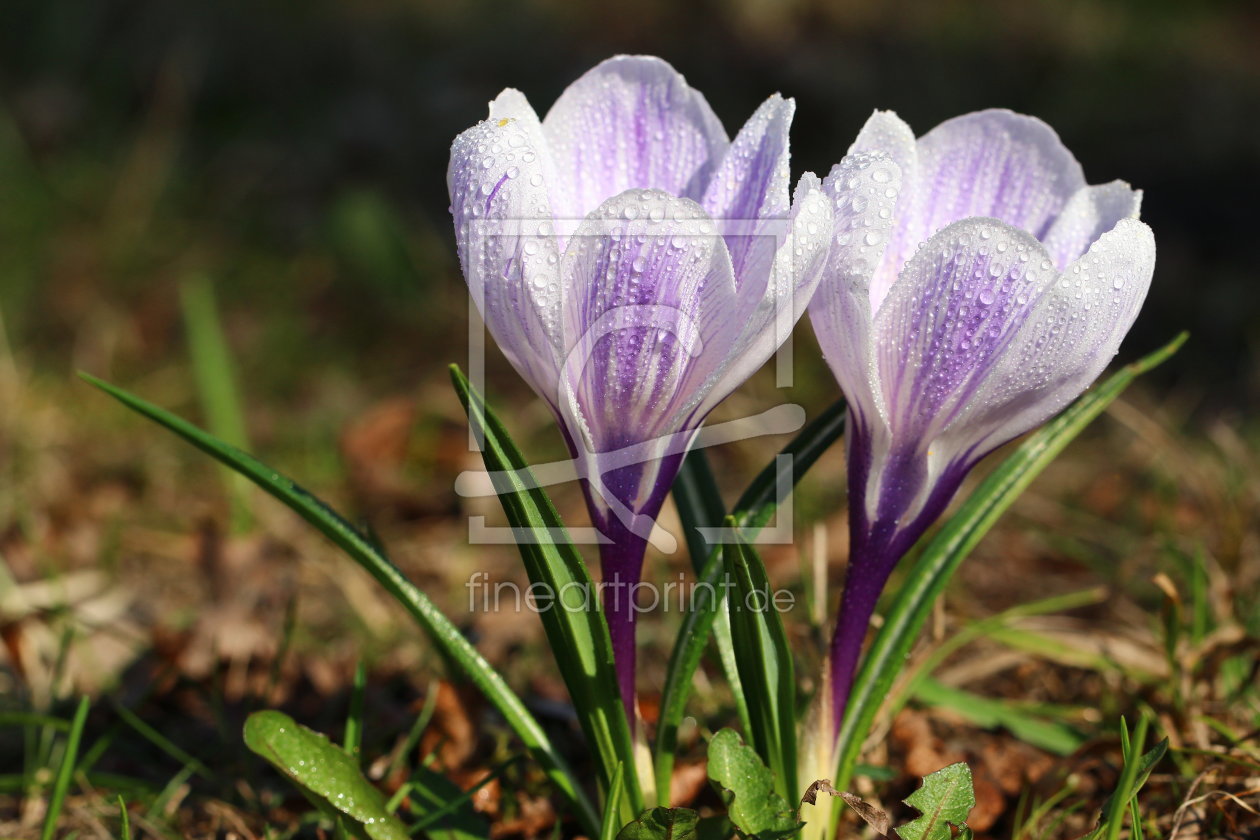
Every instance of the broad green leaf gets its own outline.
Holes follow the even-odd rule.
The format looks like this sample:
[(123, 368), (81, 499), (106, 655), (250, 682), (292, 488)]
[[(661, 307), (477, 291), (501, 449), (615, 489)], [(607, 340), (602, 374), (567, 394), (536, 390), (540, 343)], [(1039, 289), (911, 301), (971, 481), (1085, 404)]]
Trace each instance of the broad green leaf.
[(673, 808), (657, 807), (645, 811), (636, 819), (625, 826), (616, 836), (616, 840), (697, 840), (698, 812), (687, 808)]
[(921, 812), (921, 816), (911, 822), (894, 829), (903, 840), (951, 840), (952, 834), (950, 824), (963, 829), (969, 812), (976, 805), (970, 768), (964, 763), (956, 763), (930, 774), (924, 778), (922, 786), (903, 801)]
[(729, 819), (725, 815), (719, 814), (701, 817), (697, 823), (696, 832), (696, 840), (728, 840), (736, 836), (736, 829)]
[(752, 747), (745, 745), (737, 733), (730, 729), (721, 729), (710, 741), (708, 753), (708, 774), (711, 781), (718, 785), (728, 809), (728, 818), (742, 834), (766, 840), (775, 840), (793, 835), (800, 829), (801, 824), (791, 804), (775, 790), (775, 777)]
[(1009, 506), (1050, 462), (1138, 376), (1160, 364), (1177, 351), (1187, 336), (1184, 332), (1163, 348), (1123, 368), (1082, 396), (1059, 416), (1025, 439), (978, 487), (935, 536), (930, 539), (914, 563), (863, 660), (851, 693), (838, 736), (837, 789), (846, 789), (864, 741), (880, 707), (902, 669), (913, 644), (954, 571)]
[(364, 779), (356, 762), (341, 748), (331, 743), (327, 737), (304, 727), (279, 711), (267, 710), (251, 714), (244, 727), (245, 742), (250, 749), (271, 763), (282, 773), (330, 809), (354, 820), (372, 840), (407, 840), (408, 835), (402, 823), (386, 809), (384, 795)]
[[(720, 546), (710, 551), (698, 576), (695, 599), (686, 615), (672, 651), (662, 694), (655, 749), (655, 773), (658, 792), (667, 798), (677, 747), (677, 733), (693, 683), (693, 677), (715, 622), (728, 615), (713, 593), (721, 593), (720, 586), (726, 575)], [(774, 517), (783, 488), (792, 489), (804, 474), (841, 435), (844, 427), (845, 404), (840, 400), (808, 424), (751, 483), (736, 503), (733, 515), (749, 540)], [(696, 559), (689, 529), (688, 544)]]
[[(798, 796), (796, 751), (795, 684), (793, 656), (779, 612), (773, 601), (773, 591), (760, 558), (752, 548), (741, 541), (725, 546), (724, 558), (734, 587), (727, 597), (738, 670), (747, 696), (752, 726), (749, 734), (757, 751), (773, 772), (777, 791), (785, 800)], [(734, 518), (728, 518), (728, 527), (734, 527)]]
[(135, 411), (171, 431), (204, 452), (237, 471), (290, 508), (338, 546), (382, 585), (407, 611), (438, 647), (485, 695), (540, 764), (557, 788), (572, 801), (585, 830), (593, 836), (598, 832), (598, 814), (580, 786), (575, 783), (576, 776), (532, 714), (499, 674), (441, 611), (387, 559), (382, 549), (318, 498), (253, 457), (221, 441), (180, 418), (100, 379), (81, 373), (80, 377)]
[[(531, 529), (537, 538), (517, 545), (531, 583), (545, 585), (554, 598), (550, 609), (538, 611), (552, 651), (576, 709), (578, 719), (602, 771), (600, 780), (604, 792), (609, 792), (618, 764), (630, 769), (636, 766), (628, 719), (620, 697), (609, 632), (596, 595), (597, 590), (578, 551), (569, 540), (562, 521), (544, 490), (535, 484), (524, 459), (502, 425), (457, 367), (452, 366), (450, 375), (473, 428), (483, 442), (483, 459), (495, 482), (495, 490), (512, 527)], [(627, 821), (643, 809), (644, 802), (635, 772), (623, 773), (625, 792), (622, 808)]]

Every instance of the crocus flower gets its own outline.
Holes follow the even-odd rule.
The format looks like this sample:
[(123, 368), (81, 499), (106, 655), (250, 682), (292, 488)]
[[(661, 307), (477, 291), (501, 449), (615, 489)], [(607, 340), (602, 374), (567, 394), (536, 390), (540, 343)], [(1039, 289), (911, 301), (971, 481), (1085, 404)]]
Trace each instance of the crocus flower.
[[(832, 710), (838, 728), (869, 618), (891, 570), (947, 505), (971, 468), (989, 452), (1054, 416), (1090, 385), (1116, 353), (1147, 293), (1154, 265), (1154, 240), (1149, 226), (1137, 220), (1141, 194), (1122, 181), (1088, 187), (1079, 164), (1050, 127), (1036, 118), (994, 109), (950, 119), (916, 141), (911, 129), (892, 112), (875, 112), (860, 133), (849, 154), (880, 158), (887, 202), (868, 229), (840, 233), (809, 313), (825, 357), (849, 402), (847, 446), (851, 555), (831, 652)], [(832, 192), (844, 176), (833, 172), (823, 188)]]
[(511, 364), (553, 410), (578, 468), (592, 520), (602, 534), (603, 602), (610, 629), (622, 696), (633, 723), (634, 625), (631, 587), (639, 581), (647, 539), (690, 441), (710, 410), (771, 356), (809, 302), (830, 246), (832, 211), (815, 175), (805, 174), (789, 202), (788, 129), (795, 104), (776, 95), (765, 101), (731, 142), (703, 96), (662, 59), (620, 56), (603, 62), (568, 87), (541, 122), (521, 92), (506, 89), (489, 105), (489, 117), (455, 138), (447, 178), (464, 277), (492, 335)]

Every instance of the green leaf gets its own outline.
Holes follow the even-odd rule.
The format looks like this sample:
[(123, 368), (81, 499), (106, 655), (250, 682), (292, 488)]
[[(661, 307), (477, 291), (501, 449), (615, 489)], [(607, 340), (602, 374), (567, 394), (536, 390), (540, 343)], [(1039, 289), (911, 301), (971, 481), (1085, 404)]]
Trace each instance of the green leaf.
[(265, 710), (250, 715), (245, 724), (244, 736), (247, 746), (328, 808), (353, 819), (372, 840), (407, 840), (408, 835), (402, 823), (386, 810), (384, 795), (364, 779), (355, 761), (326, 737), (298, 724), (286, 715), (277, 711)]
[(1076, 751), (1086, 740), (1085, 736), (1067, 724), (1037, 716), (1007, 701), (994, 699), (945, 685), (931, 678), (922, 678), (916, 687), (914, 694), (915, 699), (926, 705), (949, 709), (974, 725), (986, 728), (1003, 727), (1024, 742), (1061, 756), (1066, 756)]
[(366, 688), (366, 665), (361, 659), (357, 664), (351, 688), (350, 701), (345, 728), (343, 748), (346, 753), (358, 762), (363, 730), (363, 707)]
[[(238, 393), (232, 355), (221, 325), (213, 283), (208, 277), (198, 274), (185, 279), (180, 286), (180, 299), (194, 377), (200, 402), (209, 427), (214, 434), (229, 444), (243, 449), (249, 446), (245, 420)], [(230, 470), (225, 470), (226, 487), (231, 507), (231, 521), (234, 530), (239, 533), (247, 531), (251, 524), (247, 481)]]
[[(608, 793), (618, 765), (636, 768), (628, 719), (619, 692), (609, 631), (596, 596), (597, 590), (579, 553), (570, 541), (562, 521), (544, 490), (533, 481), (527, 464), (502, 425), (456, 366), (451, 366), (451, 377), (475, 432), (483, 441), (483, 459), (495, 482), (496, 491), (511, 526), (533, 530), (536, 539), (517, 543), (531, 583), (545, 585), (554, 598), (550, 608), (538, 610), (544, 629), (590, 747), (600, 765), (602, 788)], [(635, 772), (623, 773), (625, 792), (623, 807), (627, 820), (643, 809), (643, 798)]]
[(71, 783), (89, 708), (89, 699), (87, 695), (83, 695), (80, 700), (68, 732), (66, 744), (49, 799), (41, 834), (42, 840), (50, 840), (54, 837), (62, 808)]
[(117, 799), (120, 815), (120, 834), (121, 840), (132, 840), (132, 836), (129, 813), (123, 796), (120, 794)]
[(624, 764), (619, 762), (613, 776), (609, 794), (605, 799), (603, 818), (601, 825), (600, 840), (615, 840), (622, 822), (618, 817), (623, 790)]
[[(795, 676), (792, 653), (780, 615), (773, 601), (773, 593), (761, 559), (750, 546), (738, 540), (725, 546), (724, 558), (734, 587), (727, 598), (738, 669), (746, 692), (752, 724), (750, 736), (757, 751), (773, 772), (779, 795), (786, 799), (795, 798), (799, 792), (796, 782)], [(734, 518), (727, 518), (728, 527), (734, 527)]]
[(721, 729), (710, 741), (708, 753), (708, 776), (719, 787), (728, 809), (728, 818), (742, 834), (766, 840), (775, 840), (793, 835), (800, 829), (801, 824), (791, 804), (775, 790), (775, 777), (753, 748), (746, 745), (733, 729)]
[(1137, 795), (1145, 784), (1155, 766), (1167, 752), (1169, 741), (1165, 738), (1144, 755), (1135, 755), (1144, 743), (1150, 720), (1144, 716), (1140, 719), (1131, 743), (1124, 718), (1120, 722), (1122, 747), (1125, 762), (1116, 789), (1103, 805), (1098, 825), (1081, 840), (1115, 839), (1121, 830), (1126, 811), (1132, 811), (1133, 816), (1138, 816), (1133, 805)]
[(865, 656), (853, 687), (838, 737), (838, 757), (835, 787), (846, 789), (865, 738), (880, 707), (902, 669), (913, 644), (931, 612), (932, 606), (961, 562), (1034, 478), (1137, 377), (1168, 359), (1187, 340), (1184, 332), (1163, 348), (1123, 368), (1082, 396), (1059, 416), (1028, 437), (980, 485), (923, 549), (904, 582)]
[[(667, 798), (677, 747), (677, 734), (693, 684), (693, 678), (716, 620), (728, 616), (717, 597), (726, 573), (721, 550), (718, 546), (710, 552), (698, 576), (690, 611), (686, 614), (671, 655), (661, 700), (655, 748), (655, 773), (658, 792)], [(840, 400), (808, 424), (751, 483), (736, 503), (733, 514), (747, 538), (751, 538), (774, 517), (783, 489), (791, 489), (827, 449), (842, 435), (846, 405)], [(694, 562), (696, 556), (689, 527), (687, 535)]]
[(657, 807), (645, 811), (636, 819), (625, 826), (616, 836), (616, 840), (697, 840), (698, 812), (687, 808), (673, 808)]
[(716, 814), (700, 818), (696, 827), (697, 840), (729, 840), (736, 835), (735, 827), (725, 815)]
[(169, 430), (217, 460), (233, 468), (272, 495), (320, 531), (377, 580), (389, 594), (397, 600), (446, 655), (481, 690), (528, 749), (560, 791), (574, 803), (579, 819), (590, 836), (598, 833), (598, 813), (578, 784), (575, 775), (535, 718), (497, 672), (468, 641), (458, 628), (386, 558), (379, 546), (312, 494), (251, 456), (219, 440), (174, 415), (95, 377), (81, 373), (81, 377), (128, 407)]
[(970, 768), (964, 763), (956, 763), (930, 774), (924, 778), (922, 786), (903, 801), (921, 812), (921, 816), (909, 823), (894, 829), (903, 840), (951, 840), (950, 824), (963, 829), (969, 812), (976, 805)]
[[(703, 580), (711, 548), (700, 528), (715, 528), (722, 525), (726, 512), (707, 458), (702, 450), (694, 450), (686, 455), (671, 491), (679, 516), (690, 558), (697, 577)], [(738, 670), (732, 639), (728, 612), (716, 609), (713, 620), (707, 624), (705, 635), (712, 634), (718, 650), (720, 662), (743, 729), (749, 731), (752, 724)]]

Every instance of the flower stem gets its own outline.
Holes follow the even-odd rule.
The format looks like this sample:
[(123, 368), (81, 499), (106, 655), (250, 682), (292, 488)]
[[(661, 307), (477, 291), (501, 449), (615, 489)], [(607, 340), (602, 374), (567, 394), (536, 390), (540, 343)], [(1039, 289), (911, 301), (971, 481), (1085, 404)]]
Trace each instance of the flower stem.
[(637, 611), (633, 602), (636, 587), (640, 579), (647, 543), (644, 538), (634, 533), (615, 516), (609, 516), (601, 530), (611, 541), (600, 545), (600, 555), (603, 578), (601, 589), (602, 604), (610, 635), (620, 693), (632, 733), (636, 723), (635, 704), (636, 647), (635, 638)]
[[(867, 629), (885, 584), (896, 562), (896, 557), (889, 562), (853, 551), (841, 599), (840, 608), (830, 647), (830, 669), (832, 694), (833, 732), (839, 732), (857, 668)], [(854, 536), (850, 542), (858, 542)]]

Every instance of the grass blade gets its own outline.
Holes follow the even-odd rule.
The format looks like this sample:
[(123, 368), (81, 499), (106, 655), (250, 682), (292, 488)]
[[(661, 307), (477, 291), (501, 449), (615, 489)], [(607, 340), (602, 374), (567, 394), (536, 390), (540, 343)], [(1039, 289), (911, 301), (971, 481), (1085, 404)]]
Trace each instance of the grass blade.
[[(727, 514), (705, 453), (697, 450), (687, 453), (671, 491), (680, 519), (693, 568), (698, 578), (704, 579), (705, 567), (713, 548), (703, 536), (701, 528), (719, 527)], [(706, 634), (711, 632), (718, 649), (720, 662), (729, 686), (743, 730), (747, 732), (752, 726), (734, 652), (728, 612), (717, 608), (712, 621), (706, 626)]]
[(1068, 724), (1034, 714), (1007, 700), (990, 698), (960, 689), (947, 686), (931, 678), (924, 678), (918, 682), (913, 697), (923, 704), (947, 709), (976, 726), (989, 729), (1001, 727), (1006, 729), (1019, 740), (1060, 756), (1071, 755), (1088, 739)]
[(619, 762), (614, 773), (610, 791), (605, 803), (600, 833), (599, 840), (615, 840), (622, 825), (622, 820), (618, 818), (623, 787), (624, 765)]
[(1184, 332), (1166, 346), (1121, 369), (1073, 403), (1070, 407), (1027, 439), (979, 485), (965, 503), (926, 546), (913, 566), (862, 662), (838, 736), (838, 762), (834, 786), (845, 790), (867, 733), (935, 602), (957, 567), (1002, 514), (1045, 467), (1137, 377), (1168, 359), (1188, 338)]
[(130, 818), (126, 803), (121, 793), (117, 798), (118, 805), (120, 813), (120, 840), (132, 840), (132, 835), (130, 823)]
[(1123, 824), (1125, 812), (1131, 813), (1133, 837), (1141, 837), (1140, 816), (1136, 803), (1136, 796), (1147, 780), (1154, 767), (1167, 753), (1168, 742), (1166, 738), (1145, 754), (1140, 753), (1150, 724), (1149, 718), (1143, 715), (1131, 740), (1126, 722), (1122, 717), (1120, 723), (1120, 737), (1124, 764), (1116, 789), (1104, 804), (1098, 825), (1083, 840), (1117, 840)]
[(55, 835), (56, 827), (74, 771), (79, 747), (89, 708), (89, 700), (86, 695), (81, 697), (68, 733), (65, 749), (49, 800), (48, 807), (42, 829), (41, 840), (51, 840)]
[[(700, 572), (691, 603), (672, 651), (661, 700), (655, 748), (655, 775), (660, 804), (668, 806), (668, 792), (676, 755), (678, 731), (692, 687), (693, 677), (715, 622), (726, 613), (717, 595), (726, 573), (721, 550), (713, 548)], [(754, 479), (736, 503), (733, 514), (743, 533), (750, 538), (771, 521), (786, 489), (790, 490), (827, 449), (842, 436), (845, 419), (845, 403), (841, 400), (831, 406), (807, 425)], [(688, 544), (691, 549), (690, 531), (688, 527)]]
[(344, 735), (343, 750), (358, 763), (363, 731), (363, 708), (366, 685), (366, 664), (361, 660), (357, 663), (351, 690), (350, 701)]
[(121, 720), (159, 749), (206, 780), (216, 781), (215, 774), (203, 763), (194, 756), (180, 747), (121, 703), (114, 702), (113, 707)]
[[(760, 558), (749, 544), (738, 541), (724, 547), (724, 560), (734, 585), (728, 599), (732, 633), (741, 680), (747, 693), (752, 725), (748, 734), (757, 751), (773, 773), (776, 791), (787, 801), (795, 801), (800, 793), (796, 782), (795, 679), (792, 653), (781, 618), (774, 602), (768, 578)], [(732, 516), (727, 526), (735, 527)]]
[[(601, 785), (608, 794), (618, 765), (636, 767), (629, 724), (618, 686), (610, 637), (593, 582), (582, 558), (568, 537), (562, 521), (544, 490), (532, 481), (527, 464), (502, 425), (456, 366), (451, 367), (451, 378), (475, 431), (483, 442), (483, 459), (496, 484), (496, 492), (512, 527), (530, 529), (537, 537), (517, 544), (531, 582), (545, 586), (551, 600), (549, 608), (539, 610), (551, 651), (556, 659), (589, 744), (601, 767)], [(643, 809), (643, 797), (636, 773), (623, 773), (625, 792), (623, 810), (627, 821)]]
[[(223, 332), (212, 282), (205, 275), (195, 275), (185, 280), (180, 286), (180, 299), (194, 377), (199, 397), (210, 431), (220, 439), (240, 449), (249, 449), (249, 441), (234, 374), (234, 367), (229, 347)], [(248, 483), (239, 474), (224, 468), (225, 486), (230, 503), (232, 528), (237, 532), (247, 531), (252, 520), (249, 512)]]
[(164, 427), (206, 453), (245, 476), (319, 530), (378, 581), (411, 615), (445, 654), (458, 665), (501, 714), (561, 792), (573, 802), (585, 830), (594, 835), (598, 830), (598, 812), (576, 782), (577, 778), (535, 718), (497, 672), (442, 612), (389, 561), (378, 546), (315, 496), (251, 456), (219, 440), (178, 417), (108, 383), (86, 374), (79, 374), (83, 379), (147, 418)]

